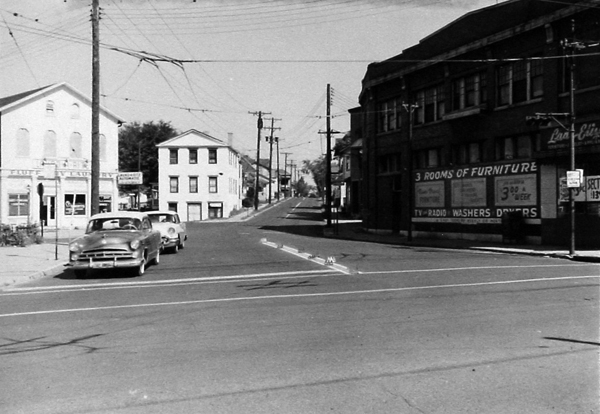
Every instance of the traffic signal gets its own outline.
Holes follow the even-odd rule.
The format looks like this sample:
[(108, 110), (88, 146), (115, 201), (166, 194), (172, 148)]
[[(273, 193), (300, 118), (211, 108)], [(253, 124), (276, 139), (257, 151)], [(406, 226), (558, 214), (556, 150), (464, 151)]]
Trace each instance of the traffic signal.
[(536, 126), (546, 126), (550, 124), (553, 120), (553, 117), (546, 115), (541, 114), (537, 114), (534, 116), (526, 116), (526, 121), (527, 125)]

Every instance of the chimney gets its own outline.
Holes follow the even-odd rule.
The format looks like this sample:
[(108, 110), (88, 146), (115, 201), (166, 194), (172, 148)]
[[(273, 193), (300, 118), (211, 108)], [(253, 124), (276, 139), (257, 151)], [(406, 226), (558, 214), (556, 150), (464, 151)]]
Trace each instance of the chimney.
[(234, 140), (233, 134), (234, 133), (230, 132), (226, 135), (228, 135), (228, 139), (227, 143), (229, 147), (233, 148), (233, 138)]

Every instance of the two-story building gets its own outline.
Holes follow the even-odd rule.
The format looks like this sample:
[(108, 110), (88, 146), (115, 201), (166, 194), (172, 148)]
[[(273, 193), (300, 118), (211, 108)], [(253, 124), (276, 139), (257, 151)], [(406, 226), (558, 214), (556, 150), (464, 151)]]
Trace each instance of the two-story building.
[[(8, 224), (42, 223), (47, 226), (70, 227), (84, 226), (90, 213), (91, 197), (91, 100), (67, 83), (58, 83), (0, 99), (0, 223)], [(117, 179), (118, 171), (118, 128), (122, 123), (121, 118), (101, 106), (100, 113), (100, 183), (100, 209), (107, 211), (116, 210), (118, 197)]]
[(239, 154), (231, 145), (200, 131), (192, 129), (157, 145), (159, 157), (159, 181), (158, 185), (159, 203), (159, 209), (177, 211), (183, 221), (197, 221), (229, 217), (232, 212), (241, 208), (243, 178)]
[[(535, 0), (510, 0), (466, 14), (395, 57), (370, 65), (364, 78), (360, 99), (360, 128), (352, 128), (363, 141), (363, 188), (361, 200), (364, 224), (367, 228), (394, 231), (419, 236), (501, 241), (506, 233), (505, 217), (514, 211), (524, 217), (518, 232), (530, 243), (567, 244), (569, 237), (569, 193), (565, 184), (566, 171), (570, 169), (570, 127), (573, 122), (575, 146), (575, 168), (584, 170), (584, 186), (575, 190), (577, 241), (579, 245), (600, 245), (597, 229), (600, 225), (600, 94), (600, 47), (600, 2), (569, 0), (554, 2)], [(525, 119), (536, 114), (553, 121), (546, 125), (529, 125)]]

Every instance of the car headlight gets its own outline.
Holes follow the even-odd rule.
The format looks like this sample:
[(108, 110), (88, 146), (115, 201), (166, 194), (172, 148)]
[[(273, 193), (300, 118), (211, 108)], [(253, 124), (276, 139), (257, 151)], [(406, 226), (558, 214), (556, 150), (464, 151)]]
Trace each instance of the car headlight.
[(78, 243), (71, 243), (69, 247), (70, 252), (72, 252), (77, 253), (81, 251), (82, 246)]
[(132, 240), (130, 243), (130, 245), (131, 249), (135, 250), (139, 248), (140, 244), (140, 241), (138, 240)]
[(171, 227), (168, 230), (168, 232), (170, 236), (174, 236), (176, 233), (176, 232), (175, 228)]

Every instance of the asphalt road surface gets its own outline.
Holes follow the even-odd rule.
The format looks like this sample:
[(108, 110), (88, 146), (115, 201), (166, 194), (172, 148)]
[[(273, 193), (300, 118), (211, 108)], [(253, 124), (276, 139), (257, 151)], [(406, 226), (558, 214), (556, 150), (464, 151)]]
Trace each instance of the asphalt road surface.
[(0, 413), (503, 413), (599, 413), (599, 266), (556, 259), (334, 240), (320, 237), (323, 224), (317, 200), (290, 199), (242, 223), (190, 223), (190, 240), (178, 254), (163, 254), (159, 265), (149, 267), (142, 278), (120, 272), (96, 273), (77, 280), (70, 271), (0, 293)]

